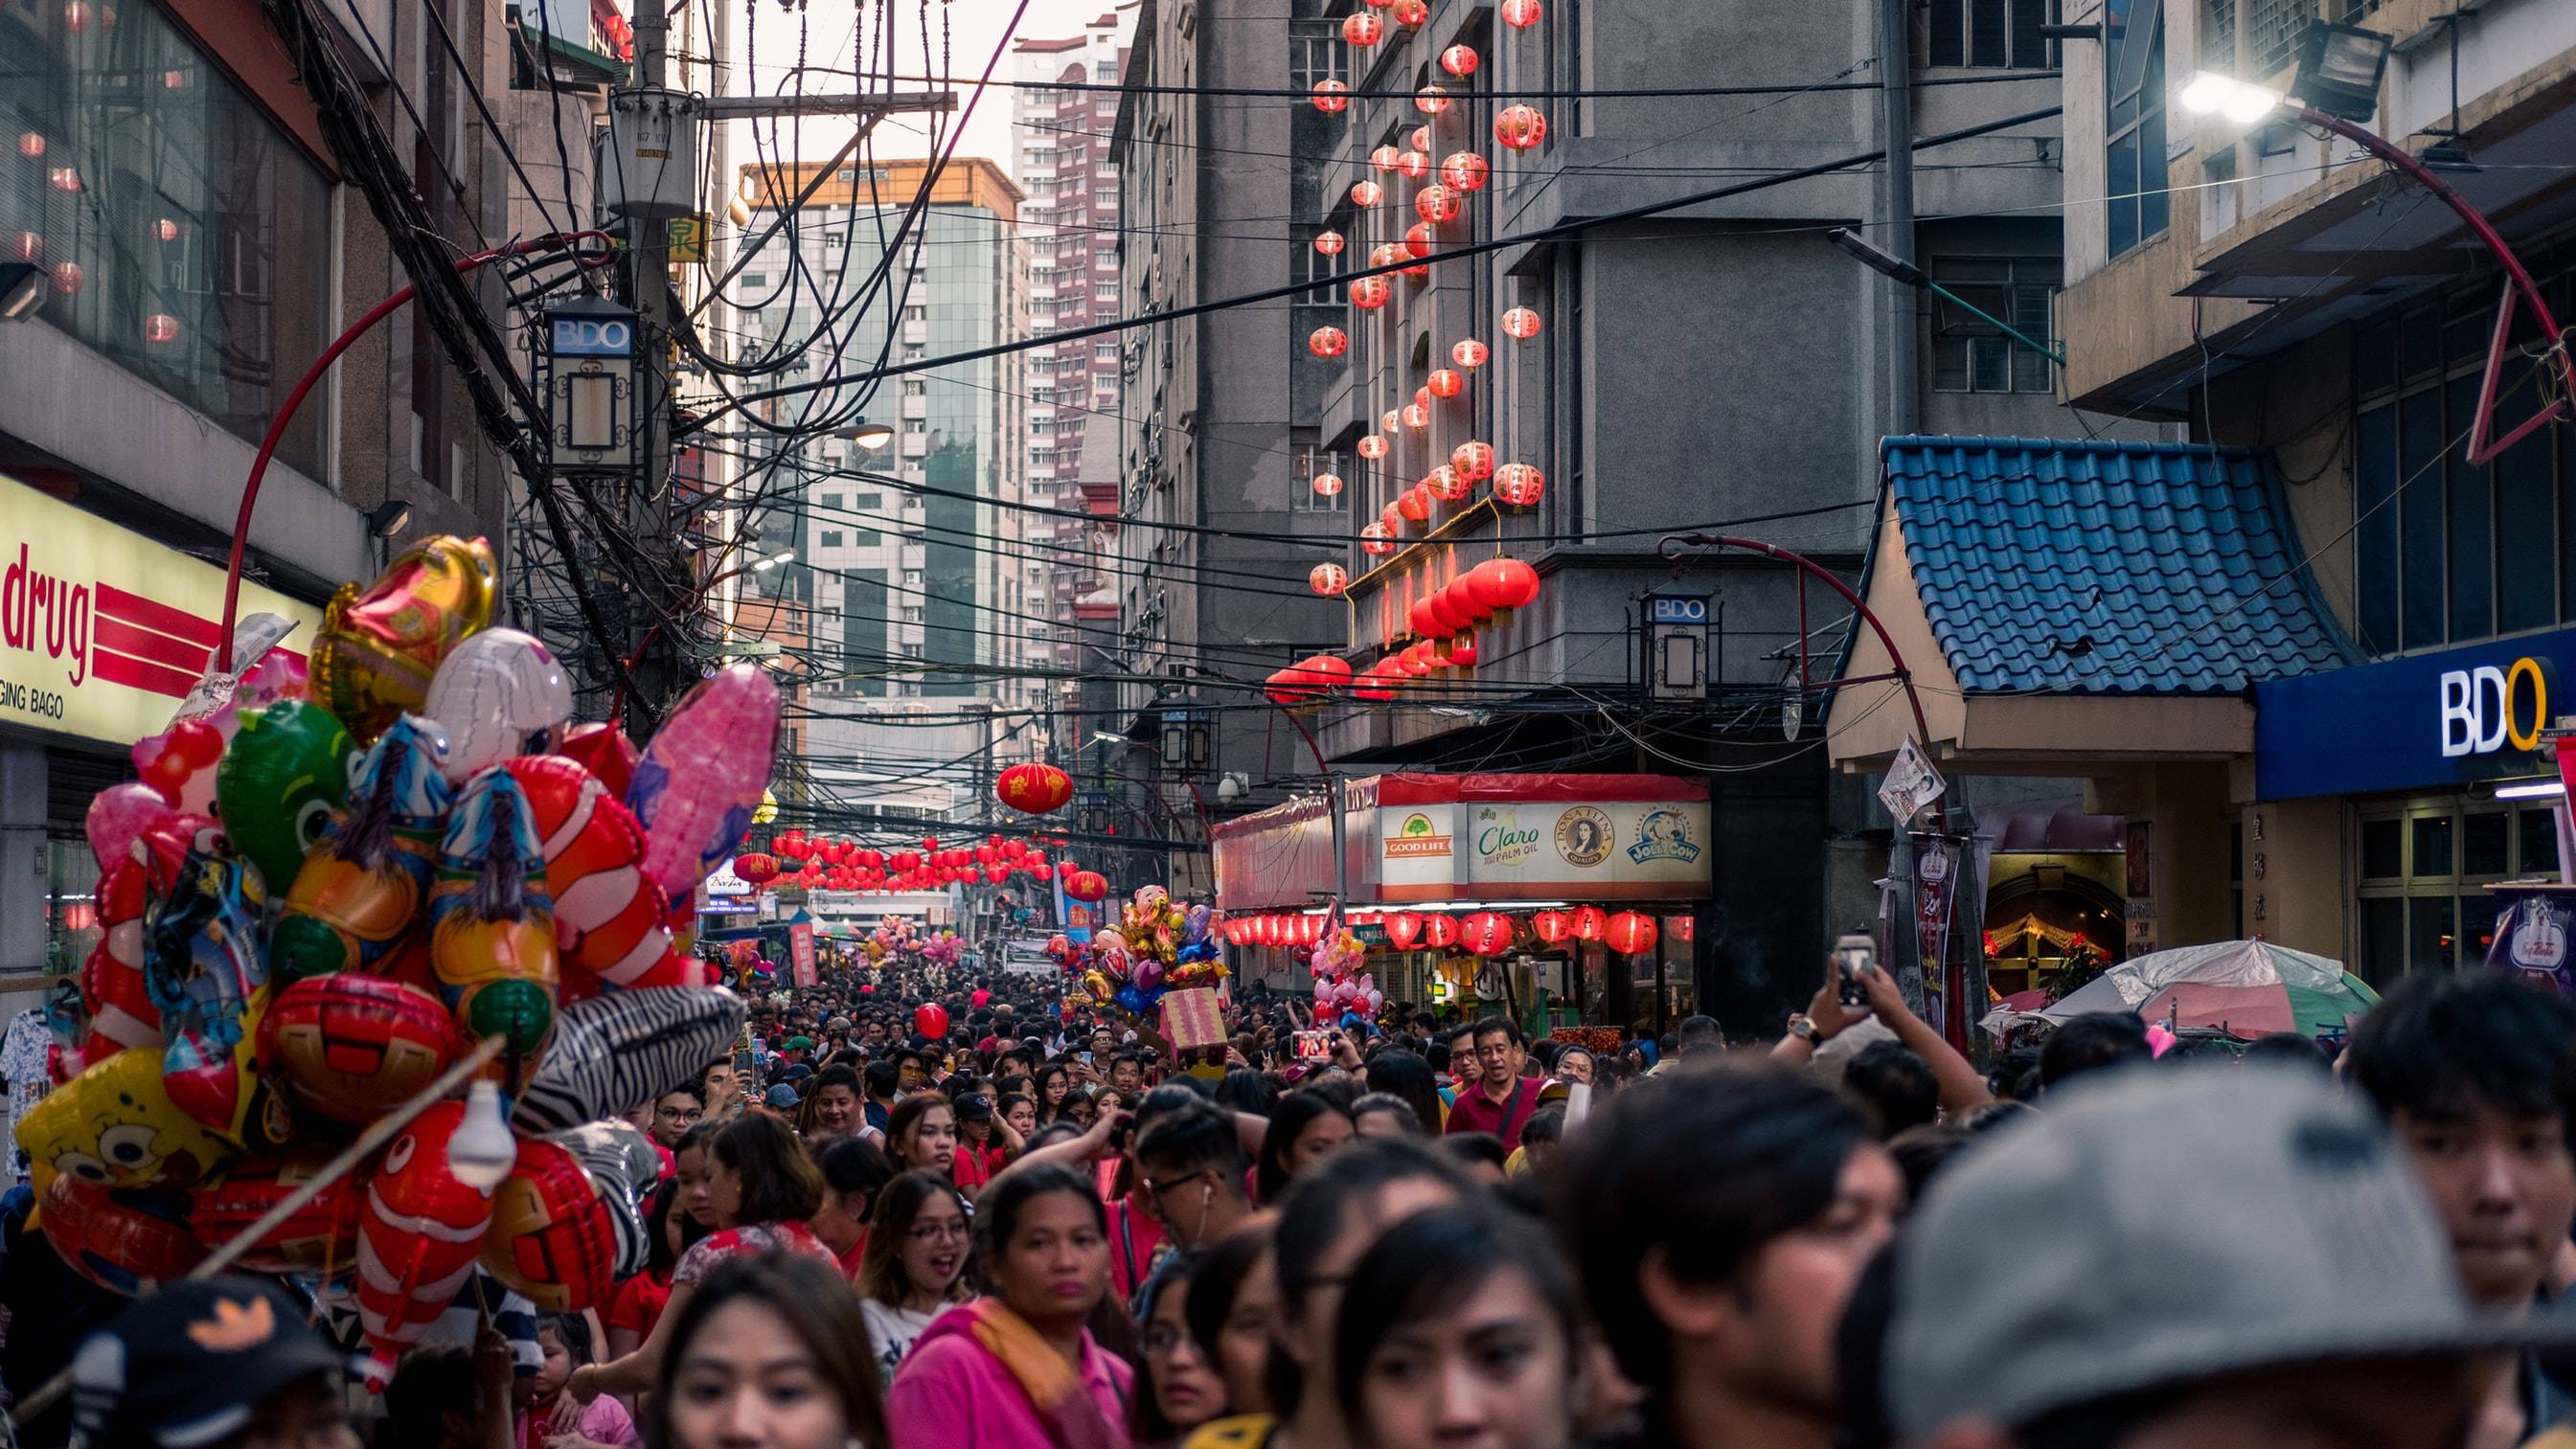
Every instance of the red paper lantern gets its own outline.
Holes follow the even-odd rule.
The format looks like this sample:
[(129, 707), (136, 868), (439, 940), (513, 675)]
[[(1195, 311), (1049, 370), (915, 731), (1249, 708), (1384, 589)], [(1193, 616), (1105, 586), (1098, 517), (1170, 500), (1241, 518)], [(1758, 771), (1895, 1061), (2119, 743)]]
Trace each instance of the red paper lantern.
[(1318, 111), (1327, 114), (1341, 114), (1350, 105), (1347, 84), (1337, 79), (1327, 78), (1317, 82), (1312, 89), (1312, 103)]
[(1057, 864), (1055, 870), (1057, 877), (1060, 882), (1070, 883), (1076, 874), (1080, 872), (1080, 867), (1072, 861), (1065, 861)]
[(1345, 249), (1346, 240), (1340, 232), (1329, 229), (1318, 233), (1313, 242), (1314, 250), (1321, 255), (1330, 256), (1338, 255)]
[(1439, 62), (1441, 69), (1452, 76), (1463, 79), (1472, 75), (1479, 66), (1480, 58), (1474, 47), (1461, 44), (1449, 46), (1440, 53)]
[(1491, 594), (1480, 590), (1480, 597), (1491, 597), (1497, 609), (1518, 609), (1531, 603), (1539, 593), (1540, 583), (1535, 568), (1523, 561), (1507, 557), (1488, 561), (1493, 566)]
[(1420, 486), (1427, 490), (1432, 499), (1443, 502), (1459, 502), (1470, 496), (1472, 489), (1450, 465), (1442, 464), (1424, 477)]
[(1354, 699), (1369, 702), (1385, 702), (1393, 699), (1395, 681), (1386, 675), (1382, 661), (1357, 674), (1351, 693)]
[(1504, 0), (1500, 13), (1505, 23), (1515, 29), (1527, 29), (1537, 24), (1543, 16), (1542, 0)]
[(1495, 470), (1495, 452), (1491, 445), (1481, 441), (1471, 440), (1460, 444), (1452, 451), (1450, 465), (1470, 484), (1493, 476)]
[(1377, 16), (1364, 10), (1346, 17), (1342, 27), (1342, 35), (1347, 44), (1363, 49), (1375, 46), (1383, 39), (1383, 24)]
[(1362, 435), (1355, 446), (1358, 456), (1370, 461), (1378, 461), (1386, 457), (1389, 450), (1387, 439), (1378, 433)]
[(1575, 908), (1572, 914), (1572, 926), (1574, 937), (1587, 942), (1596, 942), (1602, 940), (1607, 929), (1608, 917), (1599, 907), (1587, 905)]
[(1013, 766), (1001, 773), (996, 782), (996, 794), (1001, 803), (1030, 814), (1048, 814), (1064, 806), (1072, 795), (1072, 785), (1068, 773), (1055, 765), (1039, 762), (1030, 762)]
[(1327, 690), (1341, 689), (1353, 683), (1354, 673), (1351, 665), (1339, 656), (1329, 655), (1316, 655), (1304, 661), (1306, 669)]
[(1349, 298), (1352, 305), (1364, 311), (1373, 311), (1386, 305), (1391, 296), (1391, 285), (1383, 275), (1370, 275), (1354, 278), (1349, 285)]
[(1641, 954), (1654, 948), (1658, 935), (1657, 923), (1651, 915), (1632, 910), (1621, 912), (1609, 918), (1604, 938), (1611, 949), (1627, 955)]
[(1517, 932), (1512, 917), (1500, 912), (1481, 911), (1468, 915), (1461, 926), (1460, 939), (1465, 948), (1481, 957), (1501, 954), (1514, 944)]
[(1108, 883), (1102, 875), (1094, 871), (1085, 870), (1077, 872), (1066, 886), (1067, 895), (1086, 902), (1098, 902), (1108, 893)]
[(1412, 950), (1421, 938), (1423, 927), (1422, 915), (1411, 911), (1397, 911), (1386, 917), (1385, 928), (1390, 943), (1402, 950)]
[(1440, 183), (1432, 183), (1416, 193), (1414, 204), (1418, 215), (1425, 221), (1437, 225), (1449, 223), (1459, 216), (1463, 204), (1461, 195)]
[(1395, 265), (1406, 259), (1407, 251), (1400, 242), (1384, 242), (1373, 247), (1368, 259), (1368, 266), (1381, 267)]
[(1417, 636), (1428, 637), (1445, 631), (1433, 614), (1429, 596), (1413, 602), (1408, 611), (1408, 624), (1410, 632)]
[(1371, 208), (1378, 204), (1384, 194), (1383, 187), (1376, 180), (1363, 178), (1352, 185), (1348, 194), (1354, 205), (1362, 209)]
[(1454, 344), (1450, 354), (1453, 361), (1459, 368), (1471, 372), (1479, 368), (1489, 359), (1490, 350), (1486, 344), (1474, 338), (1465, 338)]
[(1328, 325), (1314, 329), (1308, 340), (1309, 351), (1316, 357), (1327, 359), (1340, 357), (1347, 351), (1349, 340), (1347, 333), (1339, 327)]
[(1372, 521), (1359, 529), (1360, 545), (1363, 553), (1372, 556), (1382, 556), (1393, 553), (1398, 547), (1392, 536), (1392, 531), (1381, 521)]
[(1462, 634), (1450, 644), (1448, 658), (1453, 667), (1471, 668), (1478, 662), (1478, 647), (1473, 634)]
[(1314, 593), (1326, 597), (1337, 597), (1345, 591), (1348, 581), (1347, 571), (1340, 564), (1322, 563), (1311, 569), (1309, 575), (1310, 587)]
[(1543, 113), (1533, 106), (1518, 104), (1506, 108), (1497, 115), (1494, 127), (1495, 138), (1502, 146), (1517, 151), (1526, 151), (1541, 145), (1546, 138), (1548, 126)]
[(1465, 381), (1463, 373), (1445, 366), (1430, 373), (1425, 384), (1431, 396), (1442, 399), (1453, 399), (1461, 395), (1464, 389)]
[(1427, 0), (1394, 0), (1389, 12), (1397, 23), (1408, 28), (1417, 28), (1426, 23), (1429, 16)]
[(1456, 191), (1467, 193), (1479, 191), (1487, 184), (1490, 174), (1490, 165), (1480, 154), (1462, 151), (1451, 155), (1443, 161), (1440, 170), (1443, 183)]
[(1445, 949), (1457, 943), (1459, 936), (1459, 925), (1455, 918), (1445, 913), (1434, 912), (1426, 915), (1424, 922), (1424, 937), (1426, 944), (1435, 949)]
[(1445, 87), (1437, 83), (1429, 83), (1418, 89), (1414, 102), (1416, 109), (1424, 114), (1436, 117), (1446, 112), (1453, 105)]
[(734, 873), (745, 882), (756, 887), (776, 879), (781, 873), (780, 862), (772, 856), (762, 853), (747, 853), (735, 858), (733, 865)]
[(1397, 509), (1406, 520), (1417, 523), (1425, 522), (1429, 518), (1433, 499), (1430, 490), (1422, 484), (1416, 484), (1398, 496)]
[(1507, 310), (1501, 319), (1501, 326), (1505, 333), (1518, 341), (1525, 342), (1539, 335), (1543, 325), (1540, 314), (1535, 310), (1524, 305)]
[(1419, 181), (1430, 175), (1434, 164), (1426, 151), (1419, 149), (1408, 149), (1399, 153), (1394, 170), (1407, 180)]
[(1391, 144), (1382, 144), (1372, 149), (1369, 156), (1369, 162), (1372, 168), (1381, 172), (1393, 172), (1396, 168), (1400, 153), (1398, 148)]
[(1417, 402), (1408, 405), (1401, 410), (1401, 422), (1406, 429), (1413, 431), (1421, 431), (1428, 428), (1430, 421), (1429, 410), (1425, 404)]
[(1417, 258), (1427, 257), (1433, 252), (1435, 239), (1430, 223), (1418, 222), (1408, 228), (1402, 244), (1404, 251)]
[(1543, 496), (1545, 484), (1544, 474), (1532, 464), (1512, 463), (1496, 471), (1491, 492), (1498, 502), (1517, 507), (1535, 506)]

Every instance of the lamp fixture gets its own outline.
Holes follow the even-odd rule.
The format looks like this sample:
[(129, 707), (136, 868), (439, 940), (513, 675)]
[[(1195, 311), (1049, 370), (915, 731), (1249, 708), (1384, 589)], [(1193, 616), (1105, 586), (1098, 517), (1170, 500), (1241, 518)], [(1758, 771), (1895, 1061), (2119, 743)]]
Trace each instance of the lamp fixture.
[(866, 451), (881, 451), (893, 441), (896, 432), (893, 427), (885, 423), (862, 420), (850, 426), (836, 431), (831, 435), (849, 441)]
[(32, 316), (44, 303), (45, 270), (36, 263), (19, 262), (0, 264), (0, 320), (15, 321)]
[(388, 539), (402, 532), (410, 520), (412, 506), (408, 500), (392, 498), (367, 513), (366, 520), (370, 536), (381, 539)]

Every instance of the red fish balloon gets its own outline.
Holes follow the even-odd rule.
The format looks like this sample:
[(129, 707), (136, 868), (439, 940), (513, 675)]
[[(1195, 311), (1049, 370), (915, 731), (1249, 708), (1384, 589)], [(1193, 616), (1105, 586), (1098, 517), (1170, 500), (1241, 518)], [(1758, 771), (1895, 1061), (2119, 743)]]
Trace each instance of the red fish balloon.
[(464, 1123), (465, 1103), (449, 1101), (432, 1106), (397, 1135), (368, 1181), (357, 1249), (356, 1299), (361, 1323), (371, 1348), (389, 1367), (451, 1303), (475, 1266), (493, 1214), (490, 1196), (458, 1180), (448, 1166), (448, 1144)]
[(481, 1252), (484, 1267), (547, 1312), (574, 1313), (605, 1304), (615, 1285), (619, 1245), (614, 1212), (602, 1188), (568, 1148), (537, 1138), (520, 1138), (515, 1167), (495, 1193), (491, 1223)]

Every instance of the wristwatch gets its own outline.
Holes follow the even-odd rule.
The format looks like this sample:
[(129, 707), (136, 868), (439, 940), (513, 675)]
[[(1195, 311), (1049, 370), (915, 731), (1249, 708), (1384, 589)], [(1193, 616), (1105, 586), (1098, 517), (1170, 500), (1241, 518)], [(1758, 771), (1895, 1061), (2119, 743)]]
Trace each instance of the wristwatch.
[(1812, 1045), (1820, 1045), (1830, 1037), (1821, 1031), (1811, 1017), (1803, 1013), (1796, 1013), (1789, 1018), (1787, 1028), (1790, 1034), (1806, 1041)]

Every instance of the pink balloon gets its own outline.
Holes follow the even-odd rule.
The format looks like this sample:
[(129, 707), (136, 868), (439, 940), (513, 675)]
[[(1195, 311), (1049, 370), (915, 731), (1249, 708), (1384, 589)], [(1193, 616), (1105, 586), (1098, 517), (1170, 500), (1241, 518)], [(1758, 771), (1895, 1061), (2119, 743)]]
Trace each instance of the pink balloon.
[(1379, 990), (1372, 988), (1365, 993), (1365, 1002), (1370, 1013), (1374, 1014), (1382, 1010), (1384, 1003), (1384, 996)]
[(176, 812), (153, 787), (137, 782), (129, 782), (98, 792), (87, 811), (85, 824), (88, 838), (103, 868), (109, 868), (127, 859), (130, 847), (148, 828)]
[(736, 664), (708, 676), (692, 688), (642, 753), (626, 802), (648, 835), (643, 870), (677, 901), (690, 895), (718, 861), (730, 855), (748, 830), (762, 794), (774, 752), (780, 705), (776, 683), (756, 665)]

